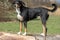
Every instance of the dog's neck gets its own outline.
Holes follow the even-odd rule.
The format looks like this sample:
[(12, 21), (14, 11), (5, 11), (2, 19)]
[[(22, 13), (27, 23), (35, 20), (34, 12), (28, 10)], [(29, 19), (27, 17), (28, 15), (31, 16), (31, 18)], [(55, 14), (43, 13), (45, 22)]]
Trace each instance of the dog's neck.
[(20, 13), (20, 8), (16, 8), (16, 12), (17, 12), (19, 16), (21, 12)]
[(19, 16), (21, 12), (22, 14), (22, 10), (23, 11), (25, 7), (23, 6), (22, 6), (18, 8), (16, 6), (16, 11), (18, 14)]
[(21, 7), (20, 5), (20, 8), (21, 14), (22, 12), (26, 7), (22, 5)]

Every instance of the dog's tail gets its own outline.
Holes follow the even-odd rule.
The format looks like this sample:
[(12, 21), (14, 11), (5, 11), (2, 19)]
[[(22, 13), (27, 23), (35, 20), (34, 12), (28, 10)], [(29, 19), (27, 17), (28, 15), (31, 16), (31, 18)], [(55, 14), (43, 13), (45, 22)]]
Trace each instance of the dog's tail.
[(46, 10), (53, 12), (57, 10), (57, 5), (55, 4), (53, 4), (51, 5), (55, 7), (51, 10), (49, 9)]

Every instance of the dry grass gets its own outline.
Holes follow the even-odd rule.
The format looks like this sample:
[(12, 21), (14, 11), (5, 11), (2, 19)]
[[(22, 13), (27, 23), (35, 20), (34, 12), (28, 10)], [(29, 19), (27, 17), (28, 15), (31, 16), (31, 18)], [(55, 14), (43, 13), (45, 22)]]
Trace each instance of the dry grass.
[(56, 8), (58, 9), (54, 12), (53, 11), (53, 15), (50, 11), (49, 14), (51, 15), (60, 16), (60, 8)]
[[(60, 9), (59, 6), (55, 12), (54, 11), (52, 15), (52, 12), (49, 12), (50, 15), (60, 16)], [(50, 9), (53, 9), (53, 7), (42, 6), (42, 7)]]
[(54, 15), (55, 15), (59, 16), (60, 14), (60, 9), (59, 7), (55, 13), (54, 11)]

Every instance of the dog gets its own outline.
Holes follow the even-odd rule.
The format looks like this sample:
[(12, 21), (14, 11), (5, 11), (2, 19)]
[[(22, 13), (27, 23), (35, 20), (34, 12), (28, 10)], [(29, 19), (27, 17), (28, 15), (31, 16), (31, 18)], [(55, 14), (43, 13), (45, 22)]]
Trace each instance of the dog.
[(27, 33), (27, 22), (36, 18), (39, 16), (40, 16), (42, 22), (43, 32), (41, 35), (46, 36), (47, 35), (47, 31), (46, 22), (48, 20), (49, 16), (48, 11), (53, 12), (55, 12), (57, 8), (57, 5), (56, 4), (52, 4), (52, 5), (54, 8), (53, 9), (49, 9), (41, 7), (33, 8), (26, 7), (24, 2), (19, 0), (20, 1), (15, 1), (12, 3), (16, 6), (17, 18), (19, 19), (20, 25), (20, 32), (17, 33), (21, 35), (22, 33), (22, 26), (24, 23), (25, 33), (22, 35), (26, 35)]

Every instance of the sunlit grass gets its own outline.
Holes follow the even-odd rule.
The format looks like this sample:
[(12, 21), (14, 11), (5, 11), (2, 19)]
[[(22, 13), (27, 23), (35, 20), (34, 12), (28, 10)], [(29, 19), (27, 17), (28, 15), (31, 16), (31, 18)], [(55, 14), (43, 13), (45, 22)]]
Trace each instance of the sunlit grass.
[[(50, 16), (48, 21), (47, 22), (48, 34), (60, 34), (60, 16)], [(15, 22), (0, 22), (0, 31), (5, 32), (15, 33), (19, 32), (19, 22), (17, 21)], [(34, 34), (38, 33), (41, 33), (42, 31), (42, 25), (41, 20), (40, 20), (34, 19), (36, 20), (29, 21), (28, 24), (28, 29), (27, 27), (28, 33), (33, 33), (31, 34), (36, 33)], [(23, 27), (23, 31), (24, 33), (24, 29)]]

